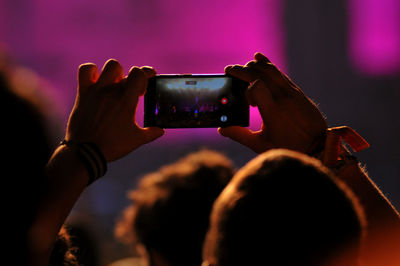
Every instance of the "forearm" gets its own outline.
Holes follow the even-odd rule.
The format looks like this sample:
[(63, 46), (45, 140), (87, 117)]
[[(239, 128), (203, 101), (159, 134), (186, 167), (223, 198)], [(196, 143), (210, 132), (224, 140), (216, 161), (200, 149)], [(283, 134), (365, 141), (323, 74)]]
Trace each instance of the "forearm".
[(30, 259), (31, 265), (46, 265), (52, 249), (53, 244), (60, 229), (71, 210), (88, 183), (88, 174), (85, 168), (73, 147), (68, 147), (64, 145), (57, 148), (46, 167), (46, 173), (48, 182), (48, 186), (40, 201), (36, 217), (28, 235), (28, 243), (30, 251)]
[(106, 62), (101, 73), (98, 73), (97, 66), (91, 63), (80, 65), (78, 73), (78, 90), (76, 100), (68, 122), (65, 139), (60, 147), (55, 151), (46, 168), (48, 185), (39, 204), (35, 219), (27, 237), (32, 259), (30, 265), (46, 265), (50, 253), (57, 234), (74, 205), (87, 185), (103, 175), (106, 171), (107, 163), (121, 158), (140, 146), (164, 135), (164, 129), (154, 127), (144, 128), (139, 127), (135, 120), (137, 105), (147, 86), (148, 79), (156, 75), (155, 69), (148, 67), (132, 67), (128, 76), (124, 76), (123, 68), (117, 61), (111, 59)]
[(366, 218), (367, 218), (369, 231), (381, 230), (383, 225), (395, 225), (400, 226), (400, 215), (390, 202), (376, 185), (369, 177), (364, 169), (360, 165), (357, 161), (350, 161), (337, 172), (337, 175), (341, 181), (345, 183), (357, 196), (365, 212)]
[(390, 265), (395, 261), (399, 261), (398, 252), (400, 245), (400, 218), (399, 214), (390, 202), (372, 180), (368, 176), (365, 170), (355, 161), (347, 164), (339, 171), (337, 176), (349, 187), (351, 188), (358, 198), (364, 210), (367, 222), (366, 233), (361, 252), (361, 257), (362, 265)]
[(324, 145), (321, 159), (324, 165), (332, 169), (335, 174), (355, 193), (364, 210), (368, 224), (368, 232), (380, 230), (382, 225), (400, 225), (400, 217), (398, 213), (390, 202), (378, 188), (374, 182), (370, 179), (365, 171), (360, 165), (355, 157), (351, 155), (348, 149), (344, 146), (343, 141), (349, 145), (355, 153), (369, 147), (368, 142), (364, 139), (354, 130), (346, 126), (330, 128), (326, 130)]

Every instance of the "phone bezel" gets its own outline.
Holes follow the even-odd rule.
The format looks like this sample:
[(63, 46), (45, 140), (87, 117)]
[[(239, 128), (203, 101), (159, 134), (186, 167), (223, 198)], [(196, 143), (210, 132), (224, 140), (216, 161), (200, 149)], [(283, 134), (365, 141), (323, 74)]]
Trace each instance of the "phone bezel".
[[(233, 125), (247, 127), (249, 126), (249, 105), (244, 94), (249, 84), (248, 83), (230, 75), (222, 74), (161, 74), (149, 79), (149, 81), (144, 100), (144, 127), (155, 126), (165, 128), (211, 128), (233, 126)], [(200, 124), (173, 126), (166, 124), (157, 124), (154, 112), (156, 103), (156, 95), (157, 91), (156, 86), (156, 80), (161, 79), (176, 78), (180, 79), (191, 78), (220, 78), (218, 77), (225, 78), (227, 77), (232, 79), (232, 87), (235, 91), (232, 90), (232, 94), (236, 97), (237, 101), (236, 106), (241, 110), (235, 110), (233, 119), (227, 122), (223, 122), (217, 121), (213, 124), (207, 124), (205, 127), (204, 123), (198, 122)]]

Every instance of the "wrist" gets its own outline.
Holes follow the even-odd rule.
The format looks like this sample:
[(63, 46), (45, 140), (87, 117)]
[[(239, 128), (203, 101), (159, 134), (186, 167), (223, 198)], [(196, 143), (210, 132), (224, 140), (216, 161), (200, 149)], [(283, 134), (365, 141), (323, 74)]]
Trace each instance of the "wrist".
[(105, 158), (103, 154), (99, 148), (94, 143), (88, 142), (80, 142), (68, 141), (64, 139), (64, 140), (60, 142), (60, 146), (64, 146), (68, 148), (75, 153), (84, 167), (89, 177), (87, 186), (89, 185), (101, 177), (104, 176), (107, 170), (107, 163)]
[(89, 174), (84, 165), (75, 147), (69, 147), (65, 145), (59, 145), (56, 149), (49, 161), (46, 167), (46, 174), (49, 179), (50, 183), (57, 186), (63, 186), (72, 183), (77, 187), (86, 187), (88, 183), (89, 178)]
[(335, 163), (336, 164), (334, 164), (328, 167), (338, 176), (340, 176), (350, 168), (354, 168), (354, 166), (358, 167), (359, 163), (358, 159), (347, 149), (345, 145), (341, 144), (340, 150), (340, 154), (339, 154)]
[(307, 150), (306, 153), (307, 154), (312, 157), (318, 158), (323, 151), (324, 151), (325, 147), (327, 132), (327, 130), (324, 130), (323, 132), (319, 134), (320, 135), (316, 137)]
[(309, 154), (312, 156), (322, 161), (323, 164), (332, 170), (337, 174), (343, 170), (343, 168), (349, 165), (358, 165), (358, 161), (345, 146), (344, 143), (347, 143), (354, 152), (358, 152), (365, 149), (369, 147), (368, 142), (364, 139), (355, 131), (349, 127), (345, 126), (340, 127), (328, 128), (325, 132), (317, 141), (320, 148), (315, 150), (314, 154)]

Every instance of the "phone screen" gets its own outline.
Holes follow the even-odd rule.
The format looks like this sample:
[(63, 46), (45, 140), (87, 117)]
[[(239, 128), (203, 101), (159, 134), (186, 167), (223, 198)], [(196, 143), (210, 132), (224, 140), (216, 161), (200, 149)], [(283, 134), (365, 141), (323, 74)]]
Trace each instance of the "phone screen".
[(244, 126), (248, 126), (249, 122), (249, 107), (244, 94), (248, 86), (248, 83), (233, 77), (225, 75), (159, 75), (149, 80), (149, 84), (145, 98), (145, 109), (144, 126), (155, 126), (165, 128), (192, 128), (221, 127), (235, 125)]

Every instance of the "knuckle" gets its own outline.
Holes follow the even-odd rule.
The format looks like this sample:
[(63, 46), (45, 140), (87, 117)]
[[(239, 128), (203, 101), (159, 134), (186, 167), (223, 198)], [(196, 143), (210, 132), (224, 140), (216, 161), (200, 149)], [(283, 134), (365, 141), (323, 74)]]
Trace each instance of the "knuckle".
[(241, 69), (244, 67), (242, 65), (236, 64), (232, 66), (232, 69), (239, 70), (237, 69)]
[(247, 67), (252, 67), (256, 65), (256, 63), (253, 59), (252, 61), (250, 61), (244, 66)]
[(241, 73), (245, 67), (241, 65), (237, 65), (239, 64), (235, 65), (234, 65), (230, 67), (229, 72), (236, 73)]

